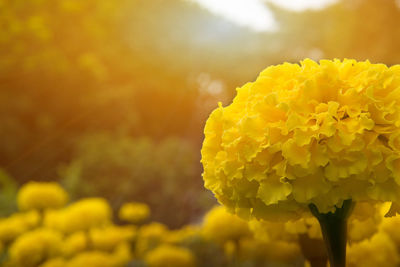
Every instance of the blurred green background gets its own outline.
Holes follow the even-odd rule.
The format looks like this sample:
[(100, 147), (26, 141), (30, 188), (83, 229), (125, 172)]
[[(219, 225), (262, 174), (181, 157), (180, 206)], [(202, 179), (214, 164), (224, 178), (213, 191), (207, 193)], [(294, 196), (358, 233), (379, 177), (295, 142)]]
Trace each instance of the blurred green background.
[[(234, 1), (217, 11), (210, 9), (210, 1), (160, 0), (143, 1), (137, 0), (0, 0), (0, 154), (1, 214), (7, 214), (15, 208), (13, 200), (17, 186), (31, 180), (61, 182), (75, 199), (86, 196), (105, 196), (116, 209), (125, 201), (140, 201), (150, 204), (153, 214), (151, 219), (163, 222), (174, 228), (199, 219), (216, 202), (211, 194), (204, 189), (201, 176), (200, 153), (204, 123), (208, 115), (218, 102), (229, 103), (235, 93), (235, 88), (255, 79), (259, 72), (267, 66), (287, 61), (296, 62), (307, 57), (317, 60), (324, 58), (352, 58), (391, 65), (400, 62), (400, 0), (354, 0), (330, 1), (324, 6), (293, 9), (281, 4), (291, 1), (257, 1), (271, 13), (275, 28), (258, 28), (248, 24), (239, 23), (224, 13), (235, 7)], [(259, 16), (245, 7), (236, 11), (235, 15)]]

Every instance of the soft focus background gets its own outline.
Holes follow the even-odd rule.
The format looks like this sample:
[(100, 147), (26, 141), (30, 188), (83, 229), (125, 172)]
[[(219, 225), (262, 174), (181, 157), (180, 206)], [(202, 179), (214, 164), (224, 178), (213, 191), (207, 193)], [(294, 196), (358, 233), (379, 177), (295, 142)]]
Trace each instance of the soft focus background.
[(212, 195), (204, 189), (201, 176), (200, 151), (205, 120), (218, 101), (228, 104), (234, 95), (235, 88), (255, 79), (259, 72), (267, 66), (287, 61), (296, 62), (307, 57), (317, 60), (323, 58), (352, 58), (390, 65), (400, 63), (400, 0), (394, 0), (289, 0), (285, 1), (229, 0), (119, 0), (0, 0), (0, 187), (0, 215), (8, 215), (15, 210), (15, 193), (18, 186), (29, 181), (57, 181), (65, 187), (73, 200), (91, 196), (105, 197), (116, 211), (126, 201), (140, 201), (148, 204), (152, 211), (151, 220), (162, 222), (173, 229), (200, 220), (205, 212), (216, 203)]

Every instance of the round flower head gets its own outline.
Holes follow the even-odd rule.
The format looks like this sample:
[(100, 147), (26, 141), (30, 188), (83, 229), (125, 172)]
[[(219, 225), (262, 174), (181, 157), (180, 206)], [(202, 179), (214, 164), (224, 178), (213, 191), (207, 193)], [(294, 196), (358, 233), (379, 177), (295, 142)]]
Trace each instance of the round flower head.
[(10, 246), (9, 253), (10, 257), (9, 259), (13, 266), (19, 266), (32, 267), (37, 266), (42, 262), (53, 257), (61, 255), (62, 237), (60, 233), (50, 229), (41, 228), (30, 232), (28, 232), (18, 237), (14, 243)]
[(120, 208), (119, 213), (119, 218), (124, 221), (126, 221), (132, 223), (138, 223), (142, 222), (147, 219), (150, 215), (150, 209), (147, 204), (135, 202), (129, 202), (131, 203), (126, 203)]
[(63, 241), (62, 254), (66, 257), (70, 257), (76, 254), (85, 250), (88, 246), (89, 241), (87, 236), (85, 232), (81, 231), (72, 234), (66, 237)]
[(35, 210), (31, 210), (31, 211), (23, 213), (15, 213), (9, 217), (0, 219), (0, 241), (4, 243), (9, 243), (11, 242), (20, 235), (38, 226), (40, 222), (40, 217), (39, 212)]
[(56, 257), (58, 258), (53, 258), (40, 265), (39, 267), (66, 267), (67, 265), (66, 261), (65, 259), (61, 257)]
[(213, 191), (220, 202), (239, 215), (267, 219), (289, 219), (304, 215), (308, 210), (308, 205), (313, 203), (322, 214), (333, 211), (349, 198), (355, 201), (399, 201), (400, 194), (400, 65), (389, 67), (382, 64), (374, 64), (352, 60), (321, 60), (320, 64), (308, 59), (298, 64), (284, 64), (270, 67), (261, 72), (255, 82), (247, 84), (237, 90), (237, 94), (232, 103), (226, 107), (219, 106), (210, 116), (204, 129), (205, 137), (202, 150), (203, 177), (207, 188)]
[(20, 210), (30, 210), (35, 209), (42, 210), (48, 208), (58, 208), (62, 207), (67, 203), (68, 199), (68, 195), (64, 189), (58, 184), (54, 182), (30, 182), (21, 187), (18, 193), (17, 198), (18, 206)]
[(348, 247), (348, 251), (347, 266), (352, 267), (370, 267), (381, 266), (394, 267), (399, 266), (400, 260), (396, 247), (394, 243), (387, 234), (382, 232), (378, 232), (369, 239), (364, 240), (361, 242), (353, 244)]
[(150, 267), (195, 267), (195, 258), (191, 251), (185, 248), (177, 247), (169, 245), (161, 245), (148, 253), (145, 258), (146, 263)]
[(61, 210), (52, 210), (45, 213), (44, 220), (44, 225), (49, 228), (56, 229), (64, 233), (72, 233), (78, 231), (86, 231), (91, 228), (103, 226), (111, 223), (112, 215), (112, 210), (108, 202), (102, 198), (86, 198), (78, 201)]
[(133, 241), (137, 231), (134, 226), (121, 226), (109, 225), (111, 226), (97, 228), (93, 228), (89, 230), (89, 237), (93, 248), (104, 251), (112, 251), (117, 245), (125, 242), (129, 242)]
[(144, 256), (146, 252), (153, 249), (158, 246), (166, 240), (164, 239), (168, 236), (169, 230), (165, 225), (154, 222), (150, 223), (139, 228), (137, 235), (137, 241), (135, 247), (135, 251), (137, 255)]
[(212, 240), (214, 240), (223, 244), (228, 241), (237, 241), (242, 238), (251, 235), (251, 233), (247, 222), (240, 218), (234, 215), (227, 212), (223, 206), (216, 206), (208, 212), (204, 218), (203, 227), (202, 231), (203, 231), (204, 236)]
[(89, 251), (83, 252), (74, 256), (73, 258), (68, 261), (67, 267), (85, 267), (89, 266), (104, 267), (116, 267), (115, 259), (114, 259), (113, 255), (105, 252), (93, 250), (94, 251)]

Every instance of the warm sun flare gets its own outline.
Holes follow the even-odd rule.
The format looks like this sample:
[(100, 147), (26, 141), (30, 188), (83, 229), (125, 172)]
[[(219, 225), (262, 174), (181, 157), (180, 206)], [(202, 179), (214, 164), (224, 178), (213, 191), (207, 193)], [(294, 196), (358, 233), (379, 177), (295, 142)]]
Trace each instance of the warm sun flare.
[(222, 16), (234, 23), (239, 25), (248, 27), (253, 30), (258, 31), (274, 31), (278, 29), (278, 25), (271, 11), (266, 3), (271, 3), (278, 6), (295, 11), (302, 11), (308, 9), (320, 9), (336, 2), (338, 0), (259, 0), (193, 0), (212, 12)]

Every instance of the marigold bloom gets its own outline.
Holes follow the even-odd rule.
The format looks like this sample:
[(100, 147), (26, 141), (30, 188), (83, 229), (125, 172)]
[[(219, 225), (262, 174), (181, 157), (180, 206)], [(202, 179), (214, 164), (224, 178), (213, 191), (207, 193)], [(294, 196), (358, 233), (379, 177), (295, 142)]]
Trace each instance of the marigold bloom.
[(52, 211), (48, 211), (45, 215), (44, 222), (45, 226), (66, 233), (71, 233), (79, 231), (85, 231), (93, 227), (100, 227), (111, 223), (112, 212), (109, 203), (105, 199), (99, 198), (88, 198), (77, 201), (62, 210)]
[(149, 218), (150, 214), (150, 210), (149, 206), (144, 203), (132, 202), (128, 202), (130, 203), (126, 203), (120, 208), (119, 213), (119, 218), (124, 221), (126, 221), (132, 223), (139, 223)]
[(116, 226), (112, 225), (114, 226), (110, 226), (98, 228), (93, 228), (89, 230), (89, 235), (92, 247), (95, 249), (109, 251), (113, 250), (118, 244), (126, 242), (130, 242), (134, 239), (137, 229), (133, 226)]
[(319, 64), (306, 58), (300, 65), (287, 63), (270, 67), (263, 71), (255, 81), (237, 89), (237, 95), (229, 106), (223, 108), (221, 104), (212, 112), (205, 126), (205, 138), (201, 152), (204, 169), (203, 177), (207, 188), (214, 192), (219, 201), (225, 205), (232, 211), (242, 216), (266, 219), (289, 219), (308, 214), (308, 205), (313, 203), (322, 214), (341, 206), (344, 200), (351, 199), (356, 202), (361, 201), (400, 201), (400, 64), (389, 68), (385, 65), (351, 60), (321, 60)]
[(175, 245), (184, 243), (185, 241), (198, 237), (200, 234), (201, 230), (199, 226), (191, 225), (187, 225), (177, 230), (172, 230), (167, 233), (164, 239), (165, 242), (171, 244), (175, 244)]
[(112, 254), (107, 253), (99, 251), (89, 251), (87, 252), (83, 252), (75, 256), (70, 260), (68, 262), (66, 266), (69, 267), (86, 267), (90, 266), (103, 267), (115, 267), (119, 266), (116, 263), (114, 258)]
[(18, 237), (14, 243), (11, 246), (9, 250), (10, 262), (18, 266), (31, 267), (37, 266), (44, 261), (53, 257), (59, 256), (61, 253), (62, 240), (62, 236), (60, 233), (53, 230), (44, 228), (40, 228), (30, 232), (28, 232)]
[(374, 267), (378, 266), (393, 267), (399, 266), (400, 258), (394, 243), (386, 234), (382, 232), (378, 232), (369, 239), (364, 240), (361, 242), (353, 244), (348, 247), (348, 251), (347, 266), (352, 267)]
[(247, 222), (235, 215), (228, 213), (223, 206), (216, 206), (207, 213), (204, 218), (203, 226), (202, 231), (204, 236), (212, 240), (222, 243), (222, 244), (230, 240), (237, 241), (241, 238), (252, 235)]
[(145, 260), (149, 267), (195, 267), (195, 258), (191, 251), (187, 249), (179, 247), (168, 245), (162, 245), (151, 251), (146, 255)]
[(40, 265), (39, 267), (67, 267), (67, 263), (65, 259), (61, 258), (53, 258)]
[(18, 193), (17, 198), (18, 206), (20, 210), (28, 210), (35, 209), (42, 210), (48, 208), (58, 208), (62, 207), (67, 203), (68, 199), (68, 195), (64, 189), (58, 184), (54, 182), (29, 182), (21, 187)]
[(153, 222), (153, 223), (145, 225), (140, 228), (138, 232), (137, 242), (135, 247), (135, 251), (137, 255), (143, 256), (146, 252), (152, 249), (153, 249), (159, 245), (167, 238), (169, 230), (168, 229), (165, 225), (159, 223)]
[(63, 242), (62, 252), (64, 256), (69, 257), (70, 257), (78, 253), (84, 251), (88, 246), (88, 242), (89, 244), (88, 238), (85, 232), (81, 231), (72, 234), (66, 237)]
[(20, 235), (26, 232), (35, 227), (39, 224), (40, 220), (40, 216), (38, 212), (34, 210), (24, 213), (15, 213), (9, 217), (0, 219), (0, 242), (8, 243), (12, 241)]

